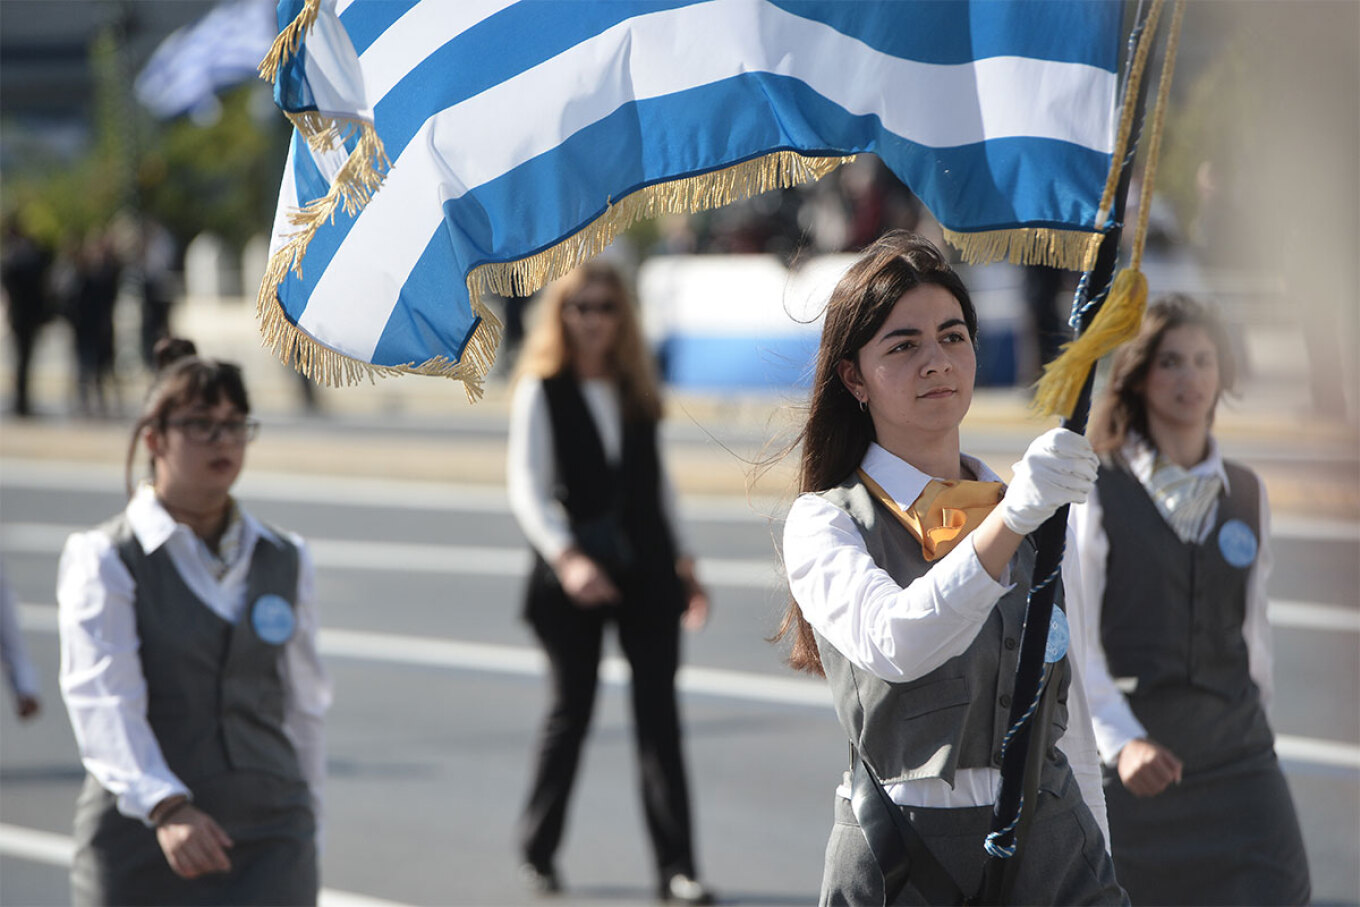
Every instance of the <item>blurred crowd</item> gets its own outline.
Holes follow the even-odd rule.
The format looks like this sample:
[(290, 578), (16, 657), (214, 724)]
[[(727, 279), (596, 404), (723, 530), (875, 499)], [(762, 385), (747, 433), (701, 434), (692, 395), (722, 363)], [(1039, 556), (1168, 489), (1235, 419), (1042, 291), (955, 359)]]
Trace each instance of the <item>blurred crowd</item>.
[[(30, 379), (34, 352), (44, 327), (63, 321), (70, 327), (71, 413), (88, 417), (116, 416), (122, 404), (120, 385), (147, 373), (155, 341), (169, 332), (172, 303), (182, 292), (185, 241), (148, 216), (122, 215), (107, 225), (50, 247), (34, 237), (16, 213), (5, 216), (1, 254), (13, 367), (11, 413), (24, 418), (34, 413)], [(630, 273), (640, 259), (651, 255), (772, 254), (792, 268), (810, 256), (858, 252), (888, 230), (904, 229), (919, 233), (945, 249), (942, 230), (920, 200), (873, 155), (861, 155), (820, 180), (696, 214), (669, 216), (643, 223), (618, 240), (606, 254)], [(1019, 290), (1030, 325), (1024, 336), (1034, 351), (1020, 360), (1040, 367), (1052, 359), (1070, 336), (1065, 317), (1078, 275), (1052, 268), (1026, 267)], [(531, 299), (502, 299), (505, 333), (495, 375), (503, 377), (519, 348)], [(1149, 254), (1158, 247), (1188, 249), (1197, 237), (1177, 236), (1174, 216), (1154, 208)], [(298, 376), (299, 401), (304, 411), (315, 412), (321, 404), (314, 383)], [(1220, 233), (1221, 223), (1198, 225), (1203, 232)], [(1018, 383), (1029, 383), (1038, 373), (1015, 374)], [(116, 319), (120, 296), (126, 304)], [(1211, 213), (1223, 206), (1206, 204)]]
[(163, 226), (151, 219), (119, 219), (104, 227), (70, 239), (54, 249), (36, 239), (17, 216), (6, 217), (0, 263), (13, 356), (13, 398), (9, 412), (22, 418), (35, 414), (30, 385), (34, 351), (44, 328), (58, 320), (68, 321), (72, 340), (71, 358), (76, 409), (84, 416), (116, 416), (119, 408), (119, 389), (115, 374), (115, 307), (121, 292), (131, 292), (139, 301), (140, 326), (137, 346), (142, 364), (150, 368), (154, 343), (168, 333), (170, 309), (177, 292), (175, 240)]

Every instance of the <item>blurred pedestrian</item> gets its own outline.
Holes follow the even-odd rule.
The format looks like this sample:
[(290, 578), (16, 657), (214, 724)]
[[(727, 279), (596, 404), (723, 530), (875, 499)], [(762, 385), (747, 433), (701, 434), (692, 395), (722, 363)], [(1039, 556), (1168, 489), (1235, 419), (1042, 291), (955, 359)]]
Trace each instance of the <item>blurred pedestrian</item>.
[[(779, 637), (791, 637), (791, 666), (827, 677), (835, 707), (852, 746), (852, 767), (837, 792), (820, 896), (822, 905), (961, 903), (980, 889), (1006, 731), (1035, 548), (1028, 536), (1061, 506), (1084, 499), (1096, 476), (1096, 457), (1083, 437), (1060, 428), (1049, 431), (1030, 444), (1007, 489), (988, 466), (960, 451), (960, 425), (970, 406), (976, 371), (976, 313), (966, 288), (936, 248), (918, 235), (896, 231), (871, 244), (843, 277), (828, 302), (801, 450), (800, 494), (786, 518), (783, 553), (792, 596)], [(1020, 845), (1014, 882), (1005, 904), (1126, 904), (1106, 848), (1099, 770), (1080, 678), (1081, 612), (1071, 606), (1072, 651), (1055, 659), (1047, 694), (1054, 697), (1040, 777), (1042, 792)], [(1066, 626), (1059, 593), (1053, 622)]]
[(91, 233), (80, 247), (76, 267), (76, 277), (71, 312), (76, 358), (78, 404), (83, 415), (109, 416), (107, 392), (113, 377), (114, 355), (114, 312), (119, 290), (122, 265), (117, 256), (110, 236), (103, 231)]
[[(157, 345), (159, 371), (134, 430), (127, 463), (130, 502), (122, 513), (96, 529), (71, 535), (62, 554), (58, 576), (61, 688), (88, 776), (76, 807), (72, 894), (75, 904), (315, 904), (318, 890), (317, 839), (324, 769), (322, 718), (331, 694), (315, 643), (318, 625), (312, 564), (301, 539), (256, 521), (229, 493), (244, 464), (245, 448), (256, 432), (240, 370), (232, 364), (196, 356), (189, 341), (165, 339)], [(132, 462), (140, 446), (150, 455), (150, 479), (131, 491)]]
[(150, 217), (143, 217), (137, 236), (138, 267), (142, 293), (141, 305), (140, 350), (143, 362), (148, 369), (154, 369), (154, 351), (156, 342), (169, 335), (170, 313), (174, 298), (175, 282), (173, 272), (176, 250), (174, 238), (164, 226)]
[(16, 715), (21, 719), (30, 719), (39, 713), (41, 706), (37, 673), (31, 661), (19, 626), (16, 601), (2, 562), (0, 565), (0, 663), (13, 696)]
[(14, 349), (14, 397), (11, 410), (16, 416), (25, 417), (33, 413), (30, 392), (30, 377), (33, 354), (41, 328), (51, 312), (47, 290), (48, 269), (51, 263), (51, 255), (24, 230), (15, 215), (5, 219), (3, 257), (0, 261), (0, 280), (5, 292), (7, 317)]
[(694, 562), (676, 531), (674, 494), (663, 467), (656, 436), (662, 405), (654, 371), (620, 272), (599, 262), (584, 265), (552, 285), (539, 302), (538, 321), (526, 342), (512, 404), (507, 474), (512, 509), (535, 551), (524, 613), (549, 660), (553, 699), (542, 729), (529, 796), (520, 822), (521, 876), (530, 889), (547, 894), (562, 888), (554, 863), (583, 743), (592, 717), (605, 627), (613, 624), (631, 669), (632, 703), (644, 809), (653, 848), (661, 899), (710, 904), (712, 895), (698, 880), (675, 685), (681, 622), (696, 629), (706, 621), (710, 599), (695, 577)]
[(1095, 493), (1073, 513), (1085, 598), (1094, 604), (1086, 673), (1101, 756), (1116, 871), (1136, 904), (1306, 904), (1310, 897), (1309, 870), (1292, 799), (1279, 766), (1266, 710), (1273, 690), (1266, 587), (1272, 559), (1266, 490), (1251, 469), (1223, 458), (1210, 430), (1219, 399), (1234, 386), (1235, 364), (1221, 323), (1207, 308), (1184, 296), (1171, 296), (1150, 307), (1138, 339), (1121, 349), (1091, 421), (1091, 438), (1103, 461)]

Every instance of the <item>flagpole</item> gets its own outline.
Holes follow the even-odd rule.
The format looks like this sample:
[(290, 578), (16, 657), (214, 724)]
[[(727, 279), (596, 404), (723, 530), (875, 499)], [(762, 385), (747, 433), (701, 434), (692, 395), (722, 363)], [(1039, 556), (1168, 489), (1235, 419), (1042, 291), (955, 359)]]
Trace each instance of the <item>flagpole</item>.
[[(1069, 507), (1063, 506), (1035, 532), (1037, 550), (1021, 643), (1008, 726), (1011, 730), (1002, 754), (1000, 790), (997, 797), (982, 884), (975, 904), (1004, 904), (1021, 857), (1022, 840), (1037, 799), (1038, 778), (1046, 755), (1042, 743), (1046, 738), (1052, 696), (1044, 694), (1049, 676), (1045, 661), (1052, 610), (1065, 547)], [(1083, 276), (1074, 298), (1078, 337), (1091, 324), (1110, 290), (1118, 258), (1123, 219), (1143, 119), (1148, 81), (1143, 80), (1132, 102), (1136, 107), (1113, 206), (1110, 229), (1104, 235), (1091, 270)], [(1093, 366), (1087, 373), (1073, 413), (1061, 422), (1063, 427), (1083, 435), (1087, 425), (1095, 371)], [(1126, 74), (1129, 70), (1139, 41), (1147, 24), (1148, 6), (1140, 2), (1127, 50)], [(1090, 299), (1092, 286), (1099, 289)], [(1030, 733), (1037, 725), (1039, 734)]]

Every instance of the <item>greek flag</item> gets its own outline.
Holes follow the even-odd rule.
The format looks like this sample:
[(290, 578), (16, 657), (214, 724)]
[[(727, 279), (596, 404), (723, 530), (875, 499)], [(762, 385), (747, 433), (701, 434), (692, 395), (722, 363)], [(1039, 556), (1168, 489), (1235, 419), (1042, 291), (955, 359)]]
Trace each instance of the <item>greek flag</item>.
[(1107, 0), (918, 0), (907, 2), (756, 0), (557, 2), (553, 0), (282, 0), (277, 11), (281, 33), (260, 71), (274, 81), (276, 101), (297, 126), (280, 192), (269, 269), (258, 300), (266, 339), (282, 357), (327, 384), (398, 371), (449, 375), (476, 384), (493, 358), (499, 327), (479, 299), (484, 292), (527, 293), (588, 257), (639, 218), (697, 210), (824, 175), (854, 153), (873, 152), (928, 205), (952, 241), (976, 259), (1012, 258), (1075, 266), (1099, 235), (1096, 213), (1113, 156), (1121, 5)]
[(272, 0), (236, 0), (218, 5), (198, 21), (175, 31), (158, 46), (133, 83), (135, 96), (155, 116), (166, 119), (185, 113), (216, 109), (216, 92), (254, 78), (260, 58), (268, 51), (275, 36), (275, 20)]

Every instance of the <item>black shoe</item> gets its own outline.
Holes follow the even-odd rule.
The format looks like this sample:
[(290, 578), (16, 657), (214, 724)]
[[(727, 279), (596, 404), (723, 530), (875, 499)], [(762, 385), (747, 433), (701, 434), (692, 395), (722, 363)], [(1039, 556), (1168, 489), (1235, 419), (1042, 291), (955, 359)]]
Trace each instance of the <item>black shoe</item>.
[(661, 901), (675, 901), (683, 904), (702, 905), (711, 905), (715, 903), (714, 894), (702, 884), (693, 878), (682, 873), (678, 873), (671, 876), (669, 880), (661, 885), (658, 893)]
[(540, 895), (551, 895), (560, 893), (562, 889), (560, 880), (556, 872), (551, 866), (545, 867), (538, 866), (530, 862), (526, 862), (519, 867), (518, 874), (521, 883), (527, 890)]

